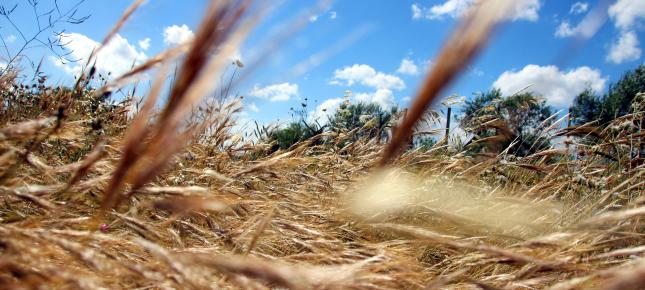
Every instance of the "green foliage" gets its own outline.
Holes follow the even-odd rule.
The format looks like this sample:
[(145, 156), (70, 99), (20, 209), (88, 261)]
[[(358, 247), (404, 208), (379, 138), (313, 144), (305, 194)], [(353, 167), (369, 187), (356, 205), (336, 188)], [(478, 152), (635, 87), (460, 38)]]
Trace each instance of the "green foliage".
[(460, 121), (461, 124), (464, 128), (473, 126), (476, 122), (476, 118), (487, 112), (492, 112), (495, 110), (494, 103), (499, 101), (502, 98), (500, 90), (496, 89), (491, 90), (491, 91), (477, 95), (474, 99), (466, 100), (462, 109), (464, 116)]
[[(260, 128), (258, 127), (256, 135), (261, 136), (260, 139), (274, 144), (270, 151), (273, 152), (279, 149), (287, 149), (299, 142), (304, 141), (321, 134), (329, 128), (329, 130), (338, 133), (355, 132), (348, 141), (352, 142), (362, 138), (378, 138), (379, 141), (387, 136), (387, 131), (398, 112), (398, 108), (393, 108), (388, 111), (383, 109), (379, 104), (373, 103), (360, 103), (352, 104), (348, 101), (344, 102), (330, 119), (329, 124), (323, 125), (317, 120), (312, 120), (308, 117), (307, 110), (307, 100), (306, 98), (299, 109), (291, 109), (294, 121), (287, 124), (286, 127), (272, 130), (266, 127)], [(315, 142), (322, 142), (322, 139)]]
[(641, 65), (633, 71), (629, 71), (615, 84), (610, 85), (608, 92), (603, 99), (601, 119), (605, 122), (612, 120), (617, 117), (628, 114), (631, 110), (631, 105), (633, 100), (637, 93), (641, 92), (645, 92), (645, 65)]
[(641, 65), (637, 68), (626, 72), (618, 82), (611, 84), (607, 93), (601, 98), (594, 96), (588, 89), (576, 97), (571, 108), (572, 113), (574, 117), (574, 124), (582, 124), (590, 121), (599, 120), (601, 125), (606, 125), (612, 120), (618, 117), (623, 116), (631, 112), (631, 106), (635, 96), (640, 92), (645, 92), (645, 65)]
[[(504, 141), (498, 144), (499, 149), (507, 148), (510, 144), (514, 144), (509, 153), (519, 156), (527, 156), (550, 146), (548, 139), (539, 136), (539, 125), (549, 125), (549, 122), (545, 122), (552, 114), (552, 110), (545, 102), (533, 93), (526, 93), (518, 94), (504, 98), (498, 89), (494, 89), (466, 101), (463, 110), (464, 116), (460, 121), (462, 127), (474, 134), (478, 138), (497, 136), (505, 136)], [(471, 153), (479, 152), (485, 149), (482, 144), (469, 146)]]
[(294, 121), (290, 122), (286, 127), (277, 129), (270, 131), (265, 127), (262, 135), (266, 141), (276, 143), (271, 149), (271, 153), (281, 149), (285, 150), (297, 143), (303, 141), (318, 135), (324, 132), (326, 125), (322, 125), (316, 120), (309, 120), (307, 112), (307, 98), (305, 98), (300, 109), (291, 108), (292, 114)]
[(338, 109), (330, 121), (331, 130), (335, 132), (348, 132), (355, 129), (359, 129), (350, 141), (355, 141), (361, 138), (377, 138), (379, 141), (387, 136), (386, 129), (390, 127), (398, 112), (398, 108), (394, 107), (388, 111), (383, 109), (378, 103), (356, 103), (352, 104), (347, 101), (340, 105)]
[(415, 141), (415, 147), (419, 148), (419, 150), (423, 151), (427, 151), (433, 147), (437, 144), (437, 142), (434, 138), (430, 137), (420, 137), (422, 138), (417, 138)]
[(302, 123), (298, 122), (291, 122), (286, 128), (280, 129), (275, 132), (272, 137), (276, 142), (278, 147), (281, 149), (286, 149), (290, 147), (294, 144), (310, 137), (306, 128)]
[(572, 124), (577, 125), (581, 125), (598, 119), (601, 113), (602, 107), (602, 100), (597, 96), (589, 89), (587, 89), (580, 94), (574, 99), (573, 104), (571, 108), (571, 112)]

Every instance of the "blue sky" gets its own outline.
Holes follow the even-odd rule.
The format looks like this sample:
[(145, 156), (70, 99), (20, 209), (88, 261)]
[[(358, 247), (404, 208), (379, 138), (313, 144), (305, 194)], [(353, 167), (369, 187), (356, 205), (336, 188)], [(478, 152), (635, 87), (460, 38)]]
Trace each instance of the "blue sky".
[[(473, 0), (429, 0), (407, 1), (336, 0), (323, 9), (313, 10), (318, 1), (281, 1), (239, 50), (239, 58), (246, 63), (262, 51), (262, 44), (291, 19), (300, 15), (308, 18), (308, 25), (279, 46), (253, 75), (234, 91), (245, 96), (244, 118), (266, 122), (289, 119), (289, 108), (298, 106), (307, 97), (311, 114), (320, 114), (323, 107), (330, 113), (339, 104), (345, 91), (351, 90), (356, 101), (376, 101), (386, 108), (395, 105), (405, 107), (460, 15), (472, 4)], [(643, 64), (642, 43), (645, 39), (645, 1), (635, 0), (602, 1), (516, 0), (516, 6), (487, 48), (471, 66), (444, 94), (470, 96), (476, 92), (498, 87), (507, 95), (532, 83), (531, 89), (543, 95), (549, 104), (557, 108), (567, 107), (576, 94), (588, 87), (601, 93), (626, 70)], [(137, 11), (104, 52), (99, 62), (100, 69), (117, 73), (126, 71), (133, 62), (140, 62), (192, 36), (207, 0), (185, 1), (150, 0)], [(77, 58), (83, 58), (92, 47), (100, 41), (131, 2), (123, 0), (104, 1), (90, 0), (79, 6), (79, 15), (92, 14), (82, 25), (67, 25), (64, 40)], [(78, 68), (76, 64), (59, 62), (45, 49), (33, 48), (25, 53), (32, 59), (44, 58), (44, 68), (53, 83), (69, 83)], [(19, 5), (12, 16), (18, 26), (23, 27), (27, 36), (35, 30), (33, 14), (25, 0), (3, 0), (3, 6), (11, 8), (15, 2)], [(7, 44), (9, 51), (14, 53), (23, 40), (5, 19), (0, 19), (0, 34)], [(570, 48), (572, 41), (584, 39), (583, 45), (576, 50)], [(563, 51), (572, 51), (561, 61), (556, 60)], [(585, 18), (592, 10), (602, 17)], [(49, 3), (41, 1), (42, 11), (46, 11)], [(307, 64), (302, 71), (295, 70), (298, 64)], [(60, 1), (63, 7), (76, 1)], [(6, 59), (6, 53), (1, 48), (0, 55)], [(597, 22), (604, 17), (607, 22)]]

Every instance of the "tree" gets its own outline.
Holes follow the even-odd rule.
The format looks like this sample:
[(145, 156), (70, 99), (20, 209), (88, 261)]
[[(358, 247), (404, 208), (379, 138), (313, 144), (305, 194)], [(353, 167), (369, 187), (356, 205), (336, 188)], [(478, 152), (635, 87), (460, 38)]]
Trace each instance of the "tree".
[(310, 135), (307, 129), (302, 123), (298, 122), (293, 122), (288, 124), (286, 128), (276, 130), (271, 137), (276, 141), (277, 148), (283, 149), (287, 149), (293, 145), (303, 140), (309, 139)]
[(330, 126), (332, 131), (339, 132), (348, 132), (356, 129), (360, 129), (353, 136), (351, 141), (355, 141), (361, 138), (377, 138), (378, 143), (387, 136), (387, 129), (391, 124), (398, 112), (398, 108), (393, 106), (390, 110), (386, 110), (376, 103), (365, 103), (361, 102), (352, 104), (348, 100), (341, 104), (336, 112), (330, 120)]
[(598, 119), (601, 113), (602, 107), (602, 100), (597, 96), (589, 89), (587, 89), (574, 98), (573, 104), (571, 108), (570, 116), (572, 120), (572, 124), (576, 125), (580, 125), (594, 121)]
[(423, 152), (427, 151), (433, 147), (437, 144), (437, 142), (434, 138), (430, 137), (420, 137), (415, 140), (415, 147), (421, 149), (419, 150)]
[(498, 152), (514, 143), (509, 153), (519, 156), (526, 156), (550, 146), (548, 139), (539, 135), (539, 125), (549, 125), (550, 122), (546, 121), (552, 114), (552, 110), (543, 100), (533, 93), (518, 94), (503, 98), (499, 89), (494, 89), (486, 93), (481, 94), (470, 100), (466, 101), (463, 111), (465, 116), (460, 120), (461, 126), (475, 135), (475, 141), (470, 147), (471, 152), (479, 152), (485, 148), (476, 140), (495, 140), (495, 142), (489, 142), (488, 148)]
[[(269, 132), (266, 128), (263, 131), (267, 133), (263, 134), (266, 141), (275, 143), (270, 151), (274, 152), (280, 149), (284, 150), (299, 142), (306, 140), (323, 133), (327, 125), (322, 125), (316, 120), (309, 120), (307, 110), (307, 98), (305, 98), (300, 109), (290, 108), (293, 120), (286, 127), (273, 130)], [(258, 131), (261, 131), (258, 126)]]
[(645, 65), (641, 65), (635, 69), (625, 73), (618, 82), (610, 85), (607, 93), (601, 98), (594, 96), (588, 89), (576, 97), (572, 106), (571, 110), (574, 116), (575, 124), (581, 124), (595, 120), (599, 120), (601, 125), (605, 125), (616, 118), (631, 113), (631, 106), (635, 96), (640, 92), (645, 92)]
[(600, 116), (603, 123), (609, 122), (617, 117), (627, 115), (631, 110), (631, 105), (633, 100), (637, 93), (641, 92), (645, 92), (645, 65), (641, 65), (633, 71), (627, 71), (617, 83), (610, 85), (608, 91), (603, 100), (602, 108), (602, 112)]

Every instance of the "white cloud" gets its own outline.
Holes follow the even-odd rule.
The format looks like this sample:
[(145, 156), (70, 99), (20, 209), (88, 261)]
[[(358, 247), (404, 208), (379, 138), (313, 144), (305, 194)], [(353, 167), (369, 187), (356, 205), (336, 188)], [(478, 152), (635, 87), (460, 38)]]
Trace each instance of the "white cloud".
[(344, 84), (348, 86), (351, 86), (357, 83), (362, 85), (379, 89), (392, 89), (401, 90), (405, 88), (405, 84), (402, 79), (396, 76), (383, 73), (384, 72), (379, 72), (370, 66), (365, 64), (353, 64), (355, 65), (345, 67), (342, 69), (337, 69), (334, 73), (334, 77), (330, 83), (333, 84)]
[[(439, 117), (429, 122), (420, 122), (417, 131), (436, 132), (430, 136), (432, 136), (438, 140), (445, 138), (445, 130), (447, 122), (447, 117), (442, 109)], [(455, 115), (454, 110), (451, 117), (451, 122), (450, 126), (449, 135), (450, 140), (449, 144), (450, 148), (458, 144), (457, 140), (466, 141), (472, 135), (464, 130), (460, 125)]]
[(286, 82), (284, 83), (274, 84), (263, 87), (255, 86), (249, 94), (249, 96), (264, 99), (268, 99), (273, 102), (280, 101), (288, 101), (292, 97), (298, 95), (298, 85)]
[(367, 103), (371, 103), (372, 101), (372, 94), (368, 93), (358, 93), (354, 95), (354, 99), (358, 102)]
[(397, 73), (411, 75), (418, 75), (419, 73), (419, 69), (417, 65), (413, 61), (408, 58), (406, 58), (402, 60), (400, 65), (398, 69), (397, 68)]
[(164, 39), (164, 43), (169, 46), (173, 46), (181, 44), (194, 38), (194, 34), (192, 30), (186, 25), (184, 24), (180, 26), (174, 25), (165, 28), (163, 33)]
[(453, 18), (457, 18), (463, 15), (470, 7), (474, 1), (472, 0), (449, 0), (439, 5), (435, 5), (430, 8), (426, 17), (433, 19), (437, 19), (442, 18), (446, 16)]
[(378, 89), (372, 96), (372, 102), (379, 104), (382, 108), (388, 109), (393, 107), (395, 103), (394, 99), (394, 95), (391, 90), (385, 89)]
[(572, 27), (571, 26), (569, 22), (565, 20), (566, 21), (562, 21), (556, 30), (555, 35), (557, 37), (563, 38), (565, 37), (569, 37), (574, 35), (577, 34), (577, 29)]
[(412, 14), (412, 18), (415, 19), (419, 19), (423, 18), (423, 12), (421, 8), (416, 4), (414, 4), (411, 6)]
[(514, 4), (508, 17), (509, 19), (514, 20), (518, 20), (537, 21), (539, 18), (539, 11), (541, 7), (541, 4), (539, 0), (514, 0)]
[(608, 8), (608, 16), (614, 21), (614, 25), (620, 30), (620, 36), (615, 42), (610, 45), (610, 49), (608, 54), (606, 60), (613, 63), (618, 64), (639, 59), (641, 55), (641, 50), (639, 47), (639, 41), (635, 31), (642, 28), (641, 21), (645, 19), (645, 1), (631, 0), (618, 0)]
[(392, 91), (388, 89), (379, 89), (373, 93), (359, 93), (355, 95), (355, 100), (359, 102), (370, 103), (375, 103), (379, 104), (382, 108), (387, 109), (392, 108), (395, 104), (395, 98)]
[(329, 19), (333, 20), (337, 18), (337, 12), (335, 11), (330, 11), (326, 12), (319, 14), (311, 14), (308, 18), (309, 22), (313, 23), (314, 22), (318, 21), (320, 17), (325, 15), (327, 12), (329, 15)]
[(619, 0), (609, 7), (608, 13), (610, 17), (614, 22), (615, 26), (621, 29), (626, 30), (630, 29), (637, 25), (639, 21), (645, 19), (645, 1), (639, 0)]
[(580, 14), (585, 13), (588, 9), (588, 3), (586, 2), (576, 2), (571, 6), (569, 14)]
[(17, 38), (15, 35), (11, 34), (9, 35), (4, 39), (7, 44), (10, 44), (14, 42)]
[(322, 123), (327, 122), (328, 118), (334, 115), (340, 105), (343, 103), (344, 99), (342, 98), (334, 98), (332, 99), (328, 99), (323, 102), (317, 106), (314, 112), (310, 114), (310, 118), (313, 122), (313, 120), (317, 120)]
[(639, 47), (639, 42), (634, 31), (622, 32), (617, 41), (611, 44), (610, 51), (606, 58), (607, 60), (615, 64), (619, 64), (627, 61), (631, 61), (638, 60), (641, 55), (641, 50)]
[(143, 50), (147, 50), (150, 46), (151, 39), (150, 38), (146, 38), (144, 39), (139, 41), (138, 43), (139, 47)]
[(260, 110), (255, 103), (251, 102), (253, 103), (248, 104), (247, 107), (250, 111), (257, 112), (261, 111)]
[(557, 106), (565, 106), (569, 105), (575, 96), (587, 88), (600, 92), (605, 88), (606, 79), (602, 77), (600, 71), (584, 66), (565, 72), (553, 65), (547, 66), (540, 66), (532, 64), (525, 66), (521, 71), (507, 71), (500, 75), (493, 85), (494, 88), (499, 88), (504, 95), (509, 95), (514, 93), (529, 85), (533, 85), (527, 90), (540, 94), (546, 99), (549, 104)]
[[(103, 74), (112, 73), (112, 77), (120, 75), (130, 70), (134, 64), (142, 63), (147, 57), (145, 53), (138, 51), (134, 45), (129, 43), (127, 39), (117, 34), (96, 55), (96, 68), (98, 72)], [(66, 49), (70, 51), (68, 58), (80, 61), (73, 63), (63, 63), (60, 59), (50, 56), (50, 60), (58, 67), (73, 75), (78, 75), (81, 71), (81, 67), (87, 63), (87, 59), (95, 48), (99, 47), (100, 43), (82, 34), (76, 33), (62, 33), (60, 36), (60, 41)]]
[(574, 27), (566, 20), (562, 21), (556, 30), (554, 34), (557, 37), (562, 38), (576, 36), (574, 37), (590, 38), (601, 28), (604, 23), (603, 19), (598, 17), (585, 17), (579, 24)]
[(474, 67), (470, 70), (472, 74), (479, 77), (479, 76), (483, 76), (485, 74), (484, 71), (475, 67)]
[[(461, 17), (473, 5), (478, 1), (474, 0), (447, 0), (443, 3), (427, 8), (421, 7), (416, 4), (412, 4), (412, 15), (413, 19), (419, 19), (423, 18), (432, 19), (442, 19), (446, 17), (455, 18)], [(506, 18), (513, 21), (518, 20), (537, 21), (539, 18), (539, 11), (541, 7), (540, 0), (514, 0)]]

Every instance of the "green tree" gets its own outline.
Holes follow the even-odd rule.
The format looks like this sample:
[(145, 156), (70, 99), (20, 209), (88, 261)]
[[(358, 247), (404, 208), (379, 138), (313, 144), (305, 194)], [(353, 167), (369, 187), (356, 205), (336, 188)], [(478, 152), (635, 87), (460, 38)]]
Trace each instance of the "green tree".
[[(483, 93), (470, 100), (466, 101), (463, 109), (464, 117), (460, 120), (461, 126), (475, 135), (475, 140), (490, 137), (496, 141), (490, 143), (495, 143), (494, 149), (501, 150), (514, 143), (515, 145), (511, 148), (510, 153), (519, 156), (526, 156), (550, 146), (548, 139), (539, 135), (539, 125), (549, 125), (548, 119), (552, 114), (552, 110), (543, 100), (533, 93), (526, 93), (503, 97), (498, 89), (494, 89), (488, 92)], [(478, 152), (484, 149), (482, 144), (470, 146), (471, 152)]]
[(307, 110), (307, 98), (305, 98), (299, 109), (290, 108), (293, 120), (285, 127), (268, 131), (267, 127), (260, 130), (258, 126), (257, 132), (266, 132), (262, 135), (266, 142), (267, 141), (274, 144), (270, 151), (274, 152), (280, 149), (287, 149), (297, 143), (308, 139), (323, 133), (327, 125), (322, 125), (316, 120), (309, 120)]
[(330, 120), (330, 127), (332, 131), (345, 133), (355, 129), (359, 129), (353, 136), (351, 141), (355, 141), (361, 138), (376, 138), (380, 142), (383, 138), (387, 137), (387, 129), (398, 113), (398, 108), (394, 107), (389, 110), (385, 110), (377, 103), (352, 103), (346, 101), (341, 104), (336, 112)]
[(616, 118), (630, 113), (631, 109), (631, 105), (634, 98), (639, 92), (645, 92), (645, 65), (640, 65), (639, 67), (631, 71), (627, 71), (617, 83), (610, 85), (608, 91), (603, 100), (602, 105), (602, 112), (600, 115), (601, 120), (605, 123)]
[(433, 147), (437, 144), (437, 142), (434, 138), (430, 137), (421, 137), (416, 139), (415, 140), (415, 144), (414, 144), (416, 148), (420, 148), (421, 151), (427, 151)]
[(272, 135), (271, 138), (276, 141), (276, 145), (281, 149), (286, 149), (299, 142), (305, 140), (310, 137), (306, 128), (301, 122), (292, 122), (284, 128), (276, 130)]
[(606, 125), (614, 119), (625, 115), (631, 112), (631, 106), (636, 95), (640, 92), (645, 92), (645, 65), (641, 65), (633, 70), (627, 71), (618, 82), (610, 85), (607, 93), (600, 98), (593, 95), (588, 89), (575, 98), (571, 109), (574, 119), (574, 123), (579, 125), (590, 121), (599, 120), (601, 125)]
[(602, 107), (602, 102), (601, 98), (594, 94), (589, 88), (584, 91), (577, 96), (576, 96), (570, 109), (570, 116), (572, 119), (572, 124), (577, 125), (581, 125), (598, 119), (601, 113)]

